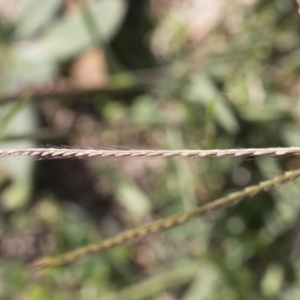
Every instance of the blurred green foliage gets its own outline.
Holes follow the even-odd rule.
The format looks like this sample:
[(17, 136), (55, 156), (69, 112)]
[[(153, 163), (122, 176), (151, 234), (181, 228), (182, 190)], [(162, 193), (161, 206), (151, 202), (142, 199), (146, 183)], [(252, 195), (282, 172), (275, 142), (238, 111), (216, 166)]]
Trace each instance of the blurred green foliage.
[[(1, 147), (27, 147), (37, 144), (47, 144), (89, 147), (126, 147), (142, 149), (195, 149), (253, 147), (299, 146), (300, 107), (299, 102), (299, 40), (300, 20), (292, 1), (222, 1), (200, 11), (196, 1), (181, 1), (188, 4), (181, 9), (180, 1), (144, 1), (96, 0), (80, 5), (80, 1), (69, 1), (73, 6), (79, 5), (74, 11), (63, 1), (22, 0), (9, 15), (8, 5), (0, 8), (0, 121)], [(188, 210), (237, 189), (299, 166), (298, 157), (247, 159), (242, 158), (145, 160), (32, 161), (18, 158), (1, 160), (0, 179), (0, 299), (183, 299), (278, 299), (291, 300), (300, 298), (299, 216), (300, 210), (298, 181), (257, 197), (254, 201), (240, 204), (131, 245), (125, 245), (104, 253), (97, 254), (65, 267), (48, 271), (39, 276), (28, 271), (28, 263), (40, 256), (62, 253), (161, 217)], [(108, 79), (105, 84), (90, 90), (73, 85), (61, 94), (47, 90), (41, 98), (40, 89), (53, 81), (72, 78), (72, 65), (91, 47), (103, 54)], [(193, 24), (213, 11), (218, 12), (215, 18), (194, 29)], [(189, 5), (198, 18), (181, 17)], [(31, 94), (20, 96), (29, 86)], [(23, 100), (33, 94), (31, 104)], [(89, 80), (93, 75), (87, 72), (83, 76)]]

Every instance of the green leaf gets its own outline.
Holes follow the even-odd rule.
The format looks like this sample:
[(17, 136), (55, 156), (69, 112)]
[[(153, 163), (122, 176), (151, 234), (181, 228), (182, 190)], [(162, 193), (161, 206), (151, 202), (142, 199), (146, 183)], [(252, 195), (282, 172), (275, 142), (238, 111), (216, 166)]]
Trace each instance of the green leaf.
[[(8, 210), (13, 210), (26, 205), (31, 190), (32, 184), (33, 160), (29, 158), (24, 158), (18, 159), (11, 157), (13, 158), (0, 160), (0, 170), (12, 180), (12, 184), (4, 190), (1, 194), (3, 207)], [(4, 120), (3, 125), (5, 125), (4, 134), (24, 134), (32, 132), (36, 126), (36, 115), (33, 106), (29, 104), (22, 105), (27, 102), (26, 98), (19, 100), (19, 104), (9, 104), (1, 107), (0, 114), (0, 120)], [(13, 149), (30, 147), (34, 147), (34, 141), (26, 139), (28, 140), (22, 140), (6, 143), (1, 143), (0, 145), (1, 149)], [(8, 117), (9, 119), (9, 123), (5, 122)]]
[(189, 101), (193, 102), (197, 102), (201, 103), (204, 107), (209, 107), (213, 101), (214, 105), (215, 119), (224, 130), (231, 134), (235, 133), (239, 130), (239, 126), (238, 121), (235, 116), (231, 109), (226, 100), (221, 94), (216, 87), (214, 83), (206, 74), (202, 73), (197, 73), (193, 76), (190, 84), (185, 92), (185, 96)]
[(134, 184), (128, 181), (123, 180), (118, 183), (116, 193), (118, 201), (129, 213), (129, 215), (135, 219), (139, 220), (150, 212), (151, 208), (151, 204), (147, 196)]
[[(75, 55), (93, 43), (94, 36), (92, 37), (89, 31), (89, 27), (84, 20), (82, 12), (78, 11), (79, 12), (69, 15), (58, 21), (51, 27), (47, 31), (43, 37), (38, 42), (41, 55), (45, 57), (57, 60), (66, 59)], [(102, 43), (108, 42), (116, 32), (122, 22), (126, 9), (124, 1), (120, 0), (103, 0), (101, 1), (92, 2), (86, 9), (89, 11), (95, 25), (94, 33)]]
[(8, 111), (2, 117), (2, 114), (0, 114), (1, 118), (0, 119), (0, 140), (1, 142), (3, 132), (13, 118), (17, 115), (19, 111), (21, 111), (24, 106), (31, 100), (31, 95), (29, 94), (22, 97), (20, 97), (20, 99), (11, 105), (8, 106)]
[(36, 87), (46, 83), (51, 79), (55, 73), (56, 67), (54, 63), (48, 60), (43, 57), (39, 57), (38, 52), (35, 47), (31, 47), (26, 43), (22, 44), (15, 45), (2, 57), (0, 57), (0, 63), (2, 63), (2, 68), (0, 71), (0, 86), (1, 92), (7, 93), (12, 92), (18, 91), (22, 88), (31, 86)]
[(15, 27), (16, 27), (15, 32), (15, 38), (28, 38), (36, 33), (46, 26), (60, 7), (64, 1), (60, 0), (43, 1), (37, 0), (28, 0), (26, 1), (21, 1), (22, 4), (17, 19)]

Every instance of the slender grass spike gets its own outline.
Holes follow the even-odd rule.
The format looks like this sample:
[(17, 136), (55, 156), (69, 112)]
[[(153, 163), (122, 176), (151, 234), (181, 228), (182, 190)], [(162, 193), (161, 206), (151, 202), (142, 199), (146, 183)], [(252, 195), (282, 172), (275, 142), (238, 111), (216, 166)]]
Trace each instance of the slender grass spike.
[(62, 159), (75, 159), (98, 158), (158, 158), (177, 157), (190, 158), (213, 157), (233, 157), (242, 156), (246, 157), (273, 156), (298, 155), (300, 154), (300, 147), (284, 147), (262, 148), (232, 149), (192, 150), (114, 150), (92, 149), (70, 148), (39, 148), (17, 149), (0, 149), (0, 157), (19, 156), (28, 156), (39, 160)]
[(182, 224), (196, 217), (201, 216), (242, 200), (248, 197), (252, 197), (261, 192), (266, 191), (274, 187), (295, 179), (300, 177), (300, 169), (286, 172), (269, 180), (263, 181), (256, 185), (249, 186), (242, 190), (230, 194), (205, 205), (199, 207), (192, 211), (183, 213), (151, 223), (145, 226), (130, 230), (128, 230), (114, 237), (106, 239), (98, 243), (92, 244), (61, 255), (57, 257), (48, 257), (38, 260), (32, 264), (32, 268), (36, 270), (41, 270), (59, 266), (70, 263), (90, 254), (97, 253), (136, 239), (145, 237), (148, 235), (172, 228)]

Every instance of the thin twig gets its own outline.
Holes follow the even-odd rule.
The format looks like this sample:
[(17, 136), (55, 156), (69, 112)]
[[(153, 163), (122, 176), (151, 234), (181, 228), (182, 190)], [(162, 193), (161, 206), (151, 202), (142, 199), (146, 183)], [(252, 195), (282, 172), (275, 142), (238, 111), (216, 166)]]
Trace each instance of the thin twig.
[(105, 240), (99, 243), (89, 245), (64, 254), (55, 258), (47, 257), (36, 261), (32, 266), (34, 269), (39, 270), (59, 266), (70, 263), (90, 254), (106, 250), (129, 241), (144, 237), (150, 234), (156, 233), (164, 230), (169, 229), (184, 223), (191, 219), (230, 205), (247, 197), (251, 197), (263, 191), (266, 191), (273, 187), (300, 177), (300, 169), (289, 171), (270, 180), (263, 181), (256, 185), (250, 186), (240, 191), (232, 193), (215, 201), (200, 207), (192, 211), (176, 215), (138, 228), (126, 231), (114, 237)]
[(169, 157), (184, 157), (188, 158), (207, 157), (222, 157), (255, 156), (255, 157), (268, 155), (269, 156), (300, 155), (300, 147), (279, 147), (277, 148), (258, 148), (236, 149), (224, 149), (202, 150), (114, 150), (92, 149), (68, 148), (37, 148), (0, 150), (0, 157), (19, 156), (29, 156), (40, 160), (59, 159), (100, 158), (104, 158), (108, 157), (113, 158), (156, 158), (160, 157), (164, 158)]

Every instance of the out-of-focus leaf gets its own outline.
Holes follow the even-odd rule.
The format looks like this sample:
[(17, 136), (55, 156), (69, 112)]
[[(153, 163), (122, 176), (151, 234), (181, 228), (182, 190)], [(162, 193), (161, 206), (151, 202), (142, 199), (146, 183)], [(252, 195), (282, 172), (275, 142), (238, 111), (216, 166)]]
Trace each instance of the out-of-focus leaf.
[(60, 0), (42, 1), (39, 0), (28, 0), (21, 2), (24, 5), (21, 5), (15, 26), (15, 38), (26, 38), (30, 37), (47, 25), (64, 1)]
[[(31, 178), (33, 167), (33, 160), (29, 158), (15, 158), (2, 159), (0, 162), (1, 170), (4, 170), (4, 173), (12, 179), (12, 184), (1, 194), (3, 206), (7, 209), (15, 209), (25, 204), (28, 199), (32, 184), (32, 178)], [(17, 117), (13, 117), (5, 129), (4, 133), (14, 133), (23, 134), (31, 132), (36, 127), (36, 119), (33, 107), (31, 105), (27, 105), (18, 112)], [(8, 148), (14, 149), (30, 147), (34, 146), (34, 142), (29, 140), (24, 141), (19, 141), (7, 143), (1, 143), (0, 147), (3, 149)], [(5, 107), (1, 107), (0, 114), (0, 120), (11, 108), (11, 103)]]
[(135, 99), (135, 105), (132, 107), (131, 112), (130, 119), (134, 121), (135, 123), (140, 125), (161, 123), (163, 120), (161, 117), (160, 111), (158, 110), (153, 98), (147, 95), (143, 95), (138, 97)]
[(30, 95), (27, 95), (23, 97), (19, 99), (20, 100), (16, 102), (11, 105), (8, 111), (0, 120), (0, 139), (1, 141), (3, 131), (4, 131), (6, 127), (9, 123), (14, 117), (16, 115), (17, 115), (20, 110), (22, 110), (22, 109), (31, 98)]
[(207, 107), (211, 104), (212, 101), (215, 101), (215, 119), (227, 132), (231, 134), (236, 133), (239, 129), (239, 124), (229, 106), (225, 101), (227, 101), (220, 94), (211, 79), (206, 75), (202, 73), (197, 73), (193, 76), (190, 84), (184, 92), (184, 97), (190, 101), (194, 102), (198, 102)]
[(138, 187), (131, 183), (126, 181), (120, 181), (117, 187), (117, 191), (116, 192), (117, 198), (120, 204), (125, 207), (129, 214), (129, 215), (138, 220), (139, 219), (143, 217), (149, 213), (151, 209), (151, 205), (150, 202), (146, 196)]
[(282, 126), (281, 131), (281, 136), (283, 140), (287, 146), (300, 146), (300, 145), (299, 126), (296, 124), (291, 124), (293, 123)]
[(283, 95), (272, 95), (268, 96), (264, 105), (256, 105), (252, 103), (241, 105), (237, 105), (236, 107), (239, 113), (239, 116), (245, 120), (253, 122), (269, 122), (269, 121), (282, 119), (284, 117), (289, 116), (291, 108), (291, 98), (286, 97)]
[(293, 287), (286, 288), (282, 294), (280, 298), (280, 299), (285, 300), (296, 300), (300, 298), (300, 288), (299, 288), (292, 286)]
[[(91, 44), (93, 40), (89, 31), (88, 25), (85, 21), (80, 10), (78, 12), (68, 16), (57, 22), (47, 30), (45, 34), (38, 42), (40, 47), (39, 49), (44, 57), (55, 59), (66, 59), (76, 54)], [(88, 9), (95, 25), (95, 32), (102, 43), (108, 42), (113, 36), (115, 34), (121, 23), (125, 14), (126, 8), (123, 0), (103, 0), (99, 1), (93, 2), (83, 9)]]
[(15, 45), (9, 52), (4, 54), (0, 56), (0, 62), (2, 65), (0, 72), (0, 88), (1, 92), (14, 92), (29, 86), (36, 87), (40, 85), (48, 82), (52, 78), (55, 73), (56, 67), (53, 63), (48, 60), (46, 60), (38, 55), (37, 51), (35, 51), (34, 47), (29, 47), (25, 44)]
[(279, 294), (280, 291), (283, 284), (284, 274), (284, 272), (283, 267), (277, 264), (270, 264), (267, 269), (264, 277), (261, 284), (261, 288), (263, 292), (264, 295), (271, 298)]
[(211, 265), (204, 263), (203, 264), (194, 278), (193, 281), (188, 289), (185, 293), (182, 298), (182, 300), (202, 300), (209, 299), (210, 296), (218, 280), (220, 280), (220, 275), (218, 271), (218, 270)]
[(197, 274), (198, 270), (202, 268), (203, 263), (199, 261), (185, 260), (181, 260), (176, 262), (173, 266), (167, 269), (161, 271), (154, 275), (150, 278), (128, 287), (118, 292), (114, 292), (111, 294), (102, 297), (102, 299), (109, 300), (125, 299), (136, 300), (149, 298), (153, 298), (160, 299), (154, 296), (162, 292), (169, 288), (173, 287), (177, 287), (184, 284), (188, 282)]

